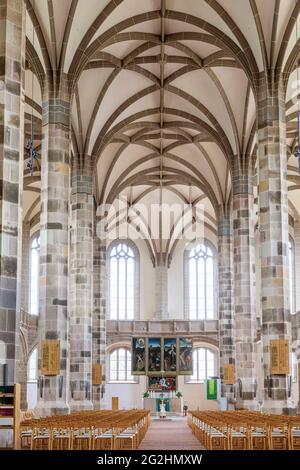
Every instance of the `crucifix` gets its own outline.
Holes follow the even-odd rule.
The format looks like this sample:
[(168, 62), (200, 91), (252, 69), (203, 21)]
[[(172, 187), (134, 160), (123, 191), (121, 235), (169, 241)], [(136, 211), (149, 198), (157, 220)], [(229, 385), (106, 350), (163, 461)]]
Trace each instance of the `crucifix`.
[[(35, 161), (37, 157), (37, 153), (35, 149), (34, 148), (34, 116), (33, 112), (34, 102), (34, 73), (32, 67), (28, 67), (31, 68), (32, 75), (31, 80), (31, 98), (32, 102), (31, 107), (31, 121), (30, 136), (28, 140), (27, 145), (26, 147), (29, 152), (29, 161), (27, 165), (28, 170), (29, 169), (31, 176), (33, 176), (34, 168), (34, 161)], [(33, 37), (32, 43), (33, 41), (33, 47), (34, 49), (35, 39), (35, 29), (33, 25), (33, 29), (32, 33)], [(34, 9), (34, 4), (33, 7)]]

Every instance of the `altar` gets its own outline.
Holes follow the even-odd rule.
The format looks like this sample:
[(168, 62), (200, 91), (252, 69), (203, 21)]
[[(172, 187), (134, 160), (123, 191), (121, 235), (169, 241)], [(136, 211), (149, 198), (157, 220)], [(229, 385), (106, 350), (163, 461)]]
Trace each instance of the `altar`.
[(178, 414), (183, 414), (183, 405), (182, 398), (177, 398), (165, 396), (168, 394), (158, 394), (160, 395), (164, 395), (163, 397), (159, 396), (155, 397), (144, 398), (144, 409), (149, 411), (153, 414), (157, 414), (160, 410), (160, 404), (162, 400), (165, 405), (165, 409), (167, 413)]

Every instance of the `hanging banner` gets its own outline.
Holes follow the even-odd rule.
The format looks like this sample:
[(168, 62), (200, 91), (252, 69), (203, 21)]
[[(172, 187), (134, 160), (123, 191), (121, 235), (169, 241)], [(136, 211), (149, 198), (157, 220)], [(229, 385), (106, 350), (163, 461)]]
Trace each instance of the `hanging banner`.
[(206, 381), (206, 400), (217, 400), (218, 398), (218, 383), (217, 379), (209, 379), (207, 380)]
[(167, 375), (176, 375), (177, 371), (177, 343), (176, 338), (163, 338), (163, 343), (164, 365), (164, 370)]
[(228, 364), (224, 365), (224, 384), (227, 385), (231, 385), (235, 384), (235, 366), (232, 364)]
[(132, 338), (132, 375), (145, 375), (146, 373), (146, 339), (144, 338)]
[(47, 376), (54, 376), (59, 375), (60, 371), (60, 340), (42, 340), (42, 345), (41, 370), (41, 374)]
[(101, 385), (102, 383), (102, 366), (103, 365), (99, 364), (94, 363), (96, 364), (92, 364), (92, 384), (95, 385)]
[(161, 352), (161, 338), (149, 338), (148, 341), (148, 373), (153, 375), (154, 373), (156, 376), (158, 371), (159, 373), (162, 369)]
[(179, 375), (193, 375), (193, 346), (192, 339), (188, 338), (184, 338), (180, 337), (179, 340)]
[(276, 375), (289, 375), (289, 341), (286, 339), (279, 339), (277, 340), (270, 340), (270, 344), (269, 348), (270, 354), (270, 370), (271, 374)]

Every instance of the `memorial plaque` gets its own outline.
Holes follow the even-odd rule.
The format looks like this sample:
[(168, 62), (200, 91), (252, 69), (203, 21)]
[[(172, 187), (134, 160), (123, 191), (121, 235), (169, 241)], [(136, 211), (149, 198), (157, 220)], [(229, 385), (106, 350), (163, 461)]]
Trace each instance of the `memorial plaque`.
[(41, 370), (41, 374), (47, 376), (55, 376), (60, 374), (60, 340), (43, 340), (42, 343), (42, 347)]
[(228, 364), (224, 365), (224, 384), (228, 385), (232, 385), (235, 384), (235, 366), (232, 364)]
[(93, 364), (92, 367), (92, 384), (95, 385), (101, 385), (102, 383), (102, 365), (100, 364)]
[(271, 374), (278, 375), (289, 375), (289, 341), (286, 339), (279, 339), (277, 340), (270, 340), (270, 344), (269, 348), (270, 352), (270, 370)]

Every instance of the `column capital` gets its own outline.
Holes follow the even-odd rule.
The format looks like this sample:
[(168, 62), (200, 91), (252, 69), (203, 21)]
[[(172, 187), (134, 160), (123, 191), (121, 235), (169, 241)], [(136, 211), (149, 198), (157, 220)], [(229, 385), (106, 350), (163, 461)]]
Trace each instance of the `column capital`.
[(253, 171), (251, 167), (244, 168), (237, 162), (235, 162), (233, 172), (232, 180), (232, 184), (233, 196), (244, 195), (253, 195), (254, 193), (253, 185), (254, 181)]
[(224, 214), (224, 212), (223, 207), (219, 207), (217, 223), (218, 225), (218, 237), (230, 237), (232, 234), (232, 227), (231, 214)]

